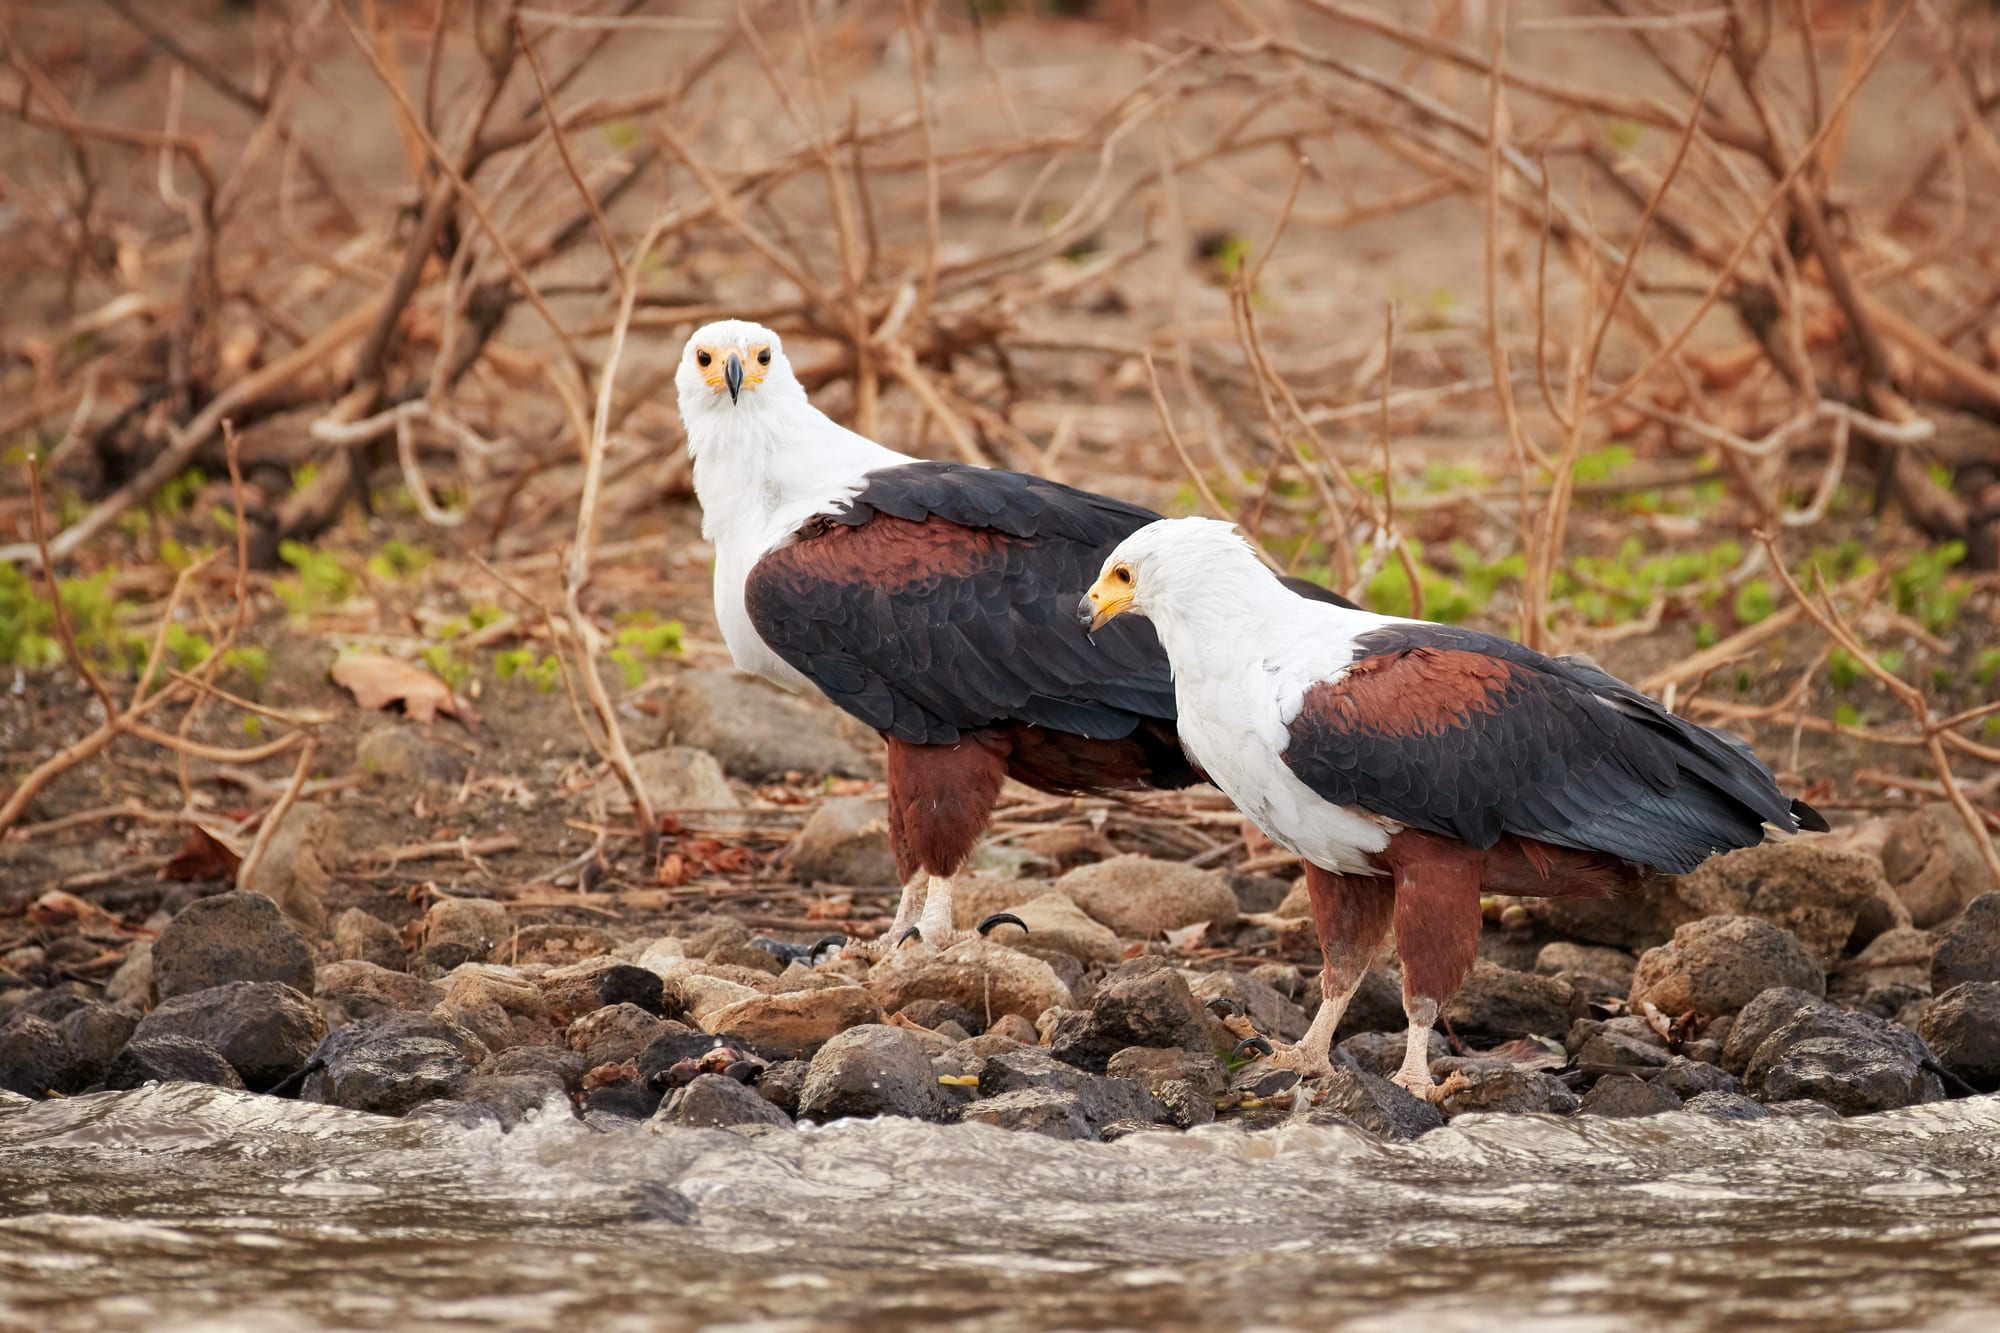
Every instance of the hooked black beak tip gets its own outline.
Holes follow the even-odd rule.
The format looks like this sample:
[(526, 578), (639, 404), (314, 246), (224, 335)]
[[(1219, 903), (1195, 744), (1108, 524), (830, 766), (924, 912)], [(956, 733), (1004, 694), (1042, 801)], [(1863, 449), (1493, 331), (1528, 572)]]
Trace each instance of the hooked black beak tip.
[(724, 380), (734, 404), (738, 399), (744, 377), (743, 363), (739, 355), (733, 352), (726, 357)]
[(1080, 601), (1077, 610), (1077, 619), (1079, 624), (1088, 630), (1091, 626), (1096, 614), (1096, 607), (1087, 593)]

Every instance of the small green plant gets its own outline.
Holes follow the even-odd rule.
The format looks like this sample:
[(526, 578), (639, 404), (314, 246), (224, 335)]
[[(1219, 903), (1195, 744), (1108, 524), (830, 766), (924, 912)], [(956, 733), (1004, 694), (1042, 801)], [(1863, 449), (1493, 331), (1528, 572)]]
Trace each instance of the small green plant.
[[(1836, 647), (1830, 653), (1827, 660), (1829, 677), (1837, 689), (1845, 691), (1870, 674), (1863, 662), (1846, 649)], [(1875, 661), (1883, 669), (1893, 674), (1899, 674), (1907, 660), (1904, 650), (1890, 649), (1877, 655)]]
[(1575, 482), (1581, 484), (1600, 484), (1608, 481), (1616, 471), (1630, 465), (1634, 460), (1634, 452), (1623, 444), (1609, 444), (1601, 449), (1580, 453), (1573, 464), (1572, 476)]
[(1989, 647), (1981, 651), (1975, 660), (1973, 675), (1976, 682), (1983, 685), (1990, 684), (2000, 675), (2000, 647)]
[(161, 485), (150, 505), (152, 512), (163, 518), (172, 519), (188, 513), (200, 491), (206, 487), (209, 479), (199, 467), (191, 467)]
[(538, 658), (533, 649), (517, 648), (499, 652), (495, 658), (495, 673), (498, 679), (505, 681), (518, 678), (532, 684), (540, 693), (551, 693), (561, 682), (561, 664), (554, 655)]
[(1746, 625), (1753, 624), (1766, 619), (1776, 611), (1776, 599), (1770, 583), (1762, 579), (1753, 579), (1745, 582), (1738, 590), (1733, 603), (1733, 611), (1739, 623)]
[(644, 662), (680, 653), (684, 628), (679, 621), (656, 622), (649, 613), (641, 613), (616, 635), (616, 646), (606, 655), (621, 668), (627, 688), (636, 688), (644, 679)]
[(1956, 622), (1961, 606), (1971, 590), (1971, 581), (1949, 572), (1965, 558), (1966, 548), (1963, 542), (1953, 541), (1914, 555), (1890, 576), (1890, 588), (1899, 611), (1915, 617), (1933, 634), (1946, 634)]
[(1843, 702), (1835, 707), (1834, 720), (1836, 724), (1843, 727), (1858, 728), (1866, 726), (1868, 719), (1867, 714), (1852, 704)]
[(273, 590), (293, 615), (302, 616), (340, 605), (353, 597), (357, 587), (356, 577), (331, 553), (317, 551), (293, 539), (280, 542), (279, 558), (298, 572), (296, 576), (274, 580)]
[(420, 655), (423, 662), (455, 692), (463, 688), (472, 675), (472, 664), (458, 657), (448, 645), (432, 645), (422, 649)]
[(394, 582), (421, 572), (431, 561), (430, 553), (420, 547), (414, 547), (398, 539), (392, 538), (384, 543), (380, 550), (366, 561), (366, 565), (371, 574), (385, 582)]

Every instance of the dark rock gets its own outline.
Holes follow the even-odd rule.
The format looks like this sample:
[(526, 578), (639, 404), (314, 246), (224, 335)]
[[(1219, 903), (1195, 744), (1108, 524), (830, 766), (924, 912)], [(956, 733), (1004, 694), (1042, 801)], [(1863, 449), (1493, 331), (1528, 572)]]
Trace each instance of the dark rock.
[[(1392, 969), (1377, 967), (1367, 971), (1344, 1012), (1334, 1034), (1337, 1043), (1359, 1033), (1402, 1033), (1408, 1028), (1408, 1018), (1404, 1011), (1400, 974)], [(1310, 995), (1301, 997), (1300, 1002), (1310, 1011), (1319, 1003), (1317, 979), (1313, 978)]]
[(140, 1012), (153, 1003), (153, 947), (151, 941), (139, 941), (132, 946), (124, 960), (105, 983), (103, 998), (107, 1002)]
[(347, 908), (334, 922), (333, 941), (335, 959), (363, 961), (386, 969), (401, 969), (407, 965), (408, 956), (396, 927), (359, 908)]
[(826, 883), (860, 887), (892, 887), (900, 884), (895, 861), (888, 839), (886, 802), (872, 797), (846, 796), (828, 798), (812, 813), (800, 833), (792, 851), (792, 873), (800, 884)]
[(24, 998), (0, 1009), (0, 1025), (20, 1017), (37, 1017), (52, 1023), (59, 1023), (70, 1014), (94, 1002), (90, 995), (74, 983), (65, 983), (58, 987), (30, 992)]
[(1763, 1042), (1801, 1013), (1810, 1010), (1831, 1010), (1835, 1007), (1812, 993), (1789, 987), (1774, 987), (1759, 994), (1736, 1015), (1723, 1047), (1722, 1067), (1740, 1078)]
[(642, 1080), (656, 1081), (674, 1066), (684, 1061), (697, 1059), (722, 1043), (718, 1037), (669, 1020), (667, 1028), (658, 1034), (637, 1057), (635, 1063)]
[(465, 1085), (461, 1100), (488, 1111), (504, 1128), (511, 1128), (548, 1109), (568, 1112), (568, 1094), (561, 1081), (553, 1075), (530, 1073), (500, 1075), (476, 1073)]
[(969, 1010), (948, 1000), (936, 999), (918, 999), (904, 1006), (897, 1015), (900, 1019), (924, 1028), (936, 1029), (943, 1022), (955, 1022), (969, 1034), (975, 1035), (984, 1031), (984, 1024)]
[(317, 968), (315, 997), (331, 1028), (390, 1012), (429, 1011), (445, 998), (443, 988), (420, 978), (361, 960), (341, 960)]
[(1164, 1098), (1163, 1088), (1183, 1083), (1211, 1101), (1222, 1093), (1226, 1081), (1224, 1064), (1213, 1053), (1159, 1048), (1131, 1047), (1115, 1053), (1107, 1063), (1106, 1073), (1112, 1078), (1134, 1080), (1158, 1097)]
[(1643, 951), (1665, 943), (1677, 927), (1698, 917), (1697, 911), (1679, 897), (1672, 877), (1647, 873), (1633, 886), (1609, 898), (1564, 897), (1531, 899), (1529, 909), (1553, 930), (1572, 939), (1634, 951)]
[(822, 1121), (849, 1116), (900, 1116), (933, 1120), (942, 1117), (943, 1105), (927, 1053), (922, 1043), (909, 1030), (875, 1024), (852, 1028), (830, 1039), (814, 1056), (799, 1098), (801, 1117)]
[(1874, 938), (1852, 958), (1844, 961), (1828, 979), (1829, 998), (1849, 1000), (1863, 995), (1876, 986), (1900, 983), (1929, 990), (1930, 965), (1937, 941), (1931, 932), (1909, 928), (1893, 928)]
[(602, 1008), (576, 1019), (565, 1031), (565, 1045), (583, 1055), (589, 1066), (620, 1063), (637, 1058), (666, 1027), (666, 1021), (634, 1004), (622, 1003)]
[(1922, 1003), (1930, 998), (1929, 986), (1915, 986), (1904, 983), (1891, 983), (1871, 987), (1852, 1002), (1852, 1008), (1894, 1022), (1898, 1015), (1915, 1006), (1921, 1007)]
[(1269, 984), (1237, 972), (1218, 971), (1199, 974), (1189, 982), (1193, 996), (1218, 1017), (1228, 1014), (1239, 1014), (1249, 1019), (1259, 1033), (1273, 1040), (1293, 1041), (1303, 1034), (1309, 1022), (1309, 1016), (1301, 1006), (1294, 1003)]
[(422, 955), (426, 964), (437, 972), (448, 972), (465, 963), (485, 961), (494, 949), (511, 935), (511, 925), (504, 906), (486, 899), (441, 897), (426, 911)]
[[(1387, 1079), (1400, 1069), (1407, 1047), (1406, 1031), (1371, 1031), (1359, 1033), (1342, 1041), (1337, 1046), (1334, 1058), (1337, 1064), (1343, 1051), (1360, 1072)], [(1450, 1054), (1449, 1043), (1442, 1033), (1433, 1028), (1430, 1032), (1427, 1047), (1427, 1063), (1447, 1058)]]
[(854, 744), (847, 731), (860, 729), (816, 696), (793, 696), (755, 677), (730, 672), (691, 669), (673, 673), (663, 692), (656, 694), (665, 741), (710, 751), (729, 775), (751, 781), (766, 781), (790, 772), (831, 773), (852, 777), (874, 777), (880, 770), (880, 761)]
[(1944, 1099), (1943, 1081), (1930, 1069), (1937, 1061), (1916, 1035), (1873, 1016), (1827, 1008), (1803, 1010), (1761, 1043), (1749, 1063), (1744, 1079), (1747, 1091), (1767, 1103), (1809, 1099), (1825, 1103), (1844, 1115), (1856, 1115)]
[(1027, 1086), (973, 1102), (960, 1110), (959, 1118), (965, 1122), (989, 1124), (1008, 1129), (1026, 1131), (1061, 1140), (1089, 1141), (1097, 1139), (1098, 1135), (1085, 1113), (1078, 1093), (1051, 1086)]
[(1629, 1074), (1613, 1074), (1601, 1078), (1582, 1098), (1577, 1113), (1616, 1118), (1640, 1118), (1681, 1109), (1682, 1099), (1667, 1088)]
[(998, 1053), (987, 1059), (979, 1075), (979, 1091), (984, 1099), (1025, 1089), (1052, 1089), (1072, 1095), (1077, 1109), (1093, 1132), (1114, 1120), (1127, 1119), (1158, 1123), (1169, 1119), (1167, 1109), (1137, 1080), (1086, 1073), (1036, 1047)]
[(1532, 1034), (1560, 1037), (1570, 1027), (1570, 987), (1555, 979), (1512, 970), (1481, 960), (1467, 977), (1459, 993), (1447, 1004), (1443, 1018), (1462, 1041), (1480, 1045), (1496, 1044)]
[(0, 1031), (0, 1089), (39, 1099), (54, 1091), (60, 1093), (73, 1083), (73, 1058), (59, 1030), (48, 1019), (32, 1014), (15, 1014)]
[(1314, 1124), (1335, 1115), (1382, 1139), (1411, 1140), (1444, 1125), (1444, 1116), (1435, 1105), (1416, 1097), (1385, 1078), (1347, 1068), (1337, 1068), (1331, 1076), (1320, 1081), (1318, 1097), (1307, 1121)]
[(154, 1082), (192, 1082), (240, 1090), (244, 1088), (243, 1080), (221, 1053), (205, 1043), (178, 1036), (136, 1037), (115, 1058), (103, 1081), (107, 1090), (129, 1090)]
[(309, 996), (314, 990), (314, 961), (306, 942), (273, 900), (259, 893), (230, 892), (192, 902), (172, 919), (153, 946), (154, 987), (161, 1001), (231, 983), (267, 982), (282, 984)]
[(1508, 1067), (1496, 1069), (1469, 1070), (1460, 1072), (1461, 1086), (1443, 1096), (1441, 1109), (1448, 1118), (1471, 1112), (1570, 1114), (1577, 1109), (1580, 1099), (1558, 1080), (1539, 1071)]
[(138, 1024), (133, 1040), (176, 1035), (206, 1044), (223, 1054), (251, 1091), (263, 1091), (291, 1076), (305, 1065), (327, 1032), (326, 1020), (317, 1006), (297, 989), (275, 981), (237, 981), (192, 992), (184, 992), (162, 1002)]
[(583, 1094), (582, 1109), (585, 1117), (612, 1117), (623, 1120), (647, 1120), (655, 1114), (662, 1100), (659, 1091), (647, 1087), (638, 1079), (622, 1079), (592, 1088)]
[(676, 1125), (693, 1128), (721, 1128), (746, 1125), (790, 1126), (792, 1121), (786, 1113), (759, 1092), (733, 1078), (718, 1074), (702, 1074), (686, 1086), (672, 1091), (661, 1103), (652, 1121), (654, 1126)]
[(1765, 1119), (1771, 1112), (1761, 1104), (1737, 1092), (1715, 1090), (1697, 1093), (1683, 1103), (1682, 1110), (1717, 1120), (1728, 1121), (1743, 1121)]
[(536, 979), (551, 1018), (565, 1027), (584, 1015), (613, 1004), (630, 1003), (658, 1017), (678, 1017), (678, 1005), (669, 1005), (661, 977), (652, 971), (605, 955), (548, 971)]
[(944, 1000), (969, 1011), (989, 1029), (1008, 1015), (1018, 1015), (1031, 1026), (1048, 1008), (1073, 1004), (1073, 992), (1048, 963), (985, 938), (963, 940), (937, 956), (915, 949), (902, 949), (874, 967), (866, 983), (885, 1013), (894, 1013), (921, 999)]
[(1926, 930), (1949, 921), (1983, 893), (1991, 889), (1991, 879), (1979, 847), (1954, 807), (1947, 802), (1937, 802), (1911, 814), (1890, 831), (1883, 846), (1882, 861), (1885, 874), (1915, 927)]
[(1130, 1046), (1176, 1048), (1213, 1053), (1217, 1045), (1216, 1024), (1179, 972), (1158, 956), (1144, 956), (1121, 965), (1106, 976), (1097, 989), (1088, 1019), (1065, 1030), (1060, 1027), (1050, 1042), (1050, 1051), (1059, 1059), (1095, 1073), (1103, 1072), (1111, 1054)]
[(810, 1062), (805, 1060), (787, 1060), (768, 1066), (753, 1085), (756, 1091), (791, 1118), (797, 1118), (800, 1095), (810, 1071)]
[(1739, 1091), (1738, 1080), (1717, 1066), (1676, 1055), (1670, 1059), (1661, 1073), (1654, 1077), (1653, 1082), (1684, 1100), (1709, 1092), (1735, 1093)]
[(1789, 986), (1823, 995), (1826, 981), (1819, 962), (1793, 935), (1759, 917), (1710, 917), (1681, 926), (1669, 944), (1650, 950), (1639, 960), (1629, 1001), (1635, 1011), (1650, 1001), (1664, 1014), (1674, 1016), (1690, 1012), (1713, 1015), (1735, 1013), (1768, 988)]
[[(1182, 1130), (1215, 1121), (1215, 1096), (1193, 1084), (1178, 1080), (1169, 1080), (1150, 1090), (1166, 1111), (1166, 1123)], [(1105, 1125), (1100, 1133), (1107, 1141), (1114, 1138), (1114, 1125)], [(1113, 1123), (1120, 1125), (1134, 1123), (1121, 1121)]]
[(446, 1025), (422, 1015), (389, 1013), (334, 1032), (322, 1042), (313, 1056), (325, 1066), (305, 1079), (299, 1099), (391, 1116), (403, 1115), (422, 1102), (459, 1097), (472, 1078), (473, 1064), (462, 1049), (462, 1035)]
[(2000, 982), (2000, 892), (1988, 892), (1974, 899), (1959, 918), (1942, 929), (1932, 961), (1930, 979), (1933, 993), (1940, 995), (1956, 986), (1969, 982)]
[(809, 1058), (837, 1033), (864, 1024), (880, 1024), (883, 1015), (872, 993), (857, 985), (838, 985), (808, 990), (752, 995), (701, 1016), (702, 1025), (738, 1046), (755, 1051), (769, 1059)]
[[(475, 1054), (477, 1047), (467, 1050), (468, 1057), (476, 1060), (475, 1074), (481, 1077), (502, 1078), (526, 1076), (553, 1079), (567, 1094), (579, 1091), (590, 1067), (583, 1054), (552, 1046), (521, 1046), (489, 1054)], [(468, 1038), (469, 1034), (460, 1033), (460, 1038)]]
[(1658, 1068), (1668, 1064), (1669, 1054), (1656, 1036), (1650, 1042), (1637, 1033), (1606, 1023), (1583, 1044), (1575, 1055), (1578, 1066), (1617, 1066), (1639, 1068)]
[(1918, 1032), (1948, 1071), (1983, 1092), (2000, 1091), (2000, 982), (1968, 982), (1954, 987), (1932, 1001), (1925, 1010)]
[(1236, 896), (1239, 912), (1246, 914), (1264, 914), (1274, 912), (1285, 899), (1290, 889), (1289, 881), (1270, 876), (1258, 874), (1232, 873), (1226, 877), (1227, 885)]
[(1766, 1103), (1764, 1108), (1771, 1117), (1800, 1120), (1832, 1120), (1840, 1118), (1840, 1113), (1831, 1106), (1823, 1102), (1807, 1099)]
[(76, 1092), (102, 1079), (118, 1053), (131, 1038), (138, 1025), (139, 1017), (126, 1009), (92, 1001), (72, 1010), (57, 1025), (71, 1060), (71, 1086), (64, 1088), (66, 1092)]

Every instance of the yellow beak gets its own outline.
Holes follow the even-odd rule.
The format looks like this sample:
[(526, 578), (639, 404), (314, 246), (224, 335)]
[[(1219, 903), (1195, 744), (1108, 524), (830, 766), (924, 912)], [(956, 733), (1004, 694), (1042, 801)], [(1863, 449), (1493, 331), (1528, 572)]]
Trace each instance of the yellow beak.
[(1094, 632), (1129, 608), (1133, 599), (1129, 586), (1117, 585), (1101, 576), (1084, 595), (1078, 606), (1078, 620), (1089, 632)]

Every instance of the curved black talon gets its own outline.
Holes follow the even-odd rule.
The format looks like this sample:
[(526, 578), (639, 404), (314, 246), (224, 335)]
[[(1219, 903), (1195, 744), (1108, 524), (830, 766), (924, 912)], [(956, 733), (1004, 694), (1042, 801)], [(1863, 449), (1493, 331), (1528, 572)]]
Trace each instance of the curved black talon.
[(1231, 1051), (1232, 1059), (1241, 1056), (1246, 1050), (1255, 1050), (1267, 1058), (1274, 1053), (1274, 1047), (1268, 1039), (1260, 1035), (1253, 1035), (1240, 1041)]
[(830, 952), (836, 956), (848, 944), (848, 937), (844, 934), (830, 934), (819, 939), (807, 950), (805, 960), (809, 966), (817, 966), (822, 959), (822, 955)]
[(992, 915), (979, 922), (976, 928), (977, 933), (984, 936), (998, 926), (1005, 924), (1013, 924), (1027, 933), (1029, 929), (1025, 922), (1016, 915), (1008, 912), (1000, 912)]
[(302, 1090), (305, 1082), (312, 1074), (322, 1071), (326, 1068), (326, 1060), (317, 1056), (308, 1059), (307, 1064), (268, 1089), (267, 1095), (284, 1098), (296, 1098)]
[(919, 926), (911, 925), (891, 941), (891, 948), (898, 948), (914, 937), (920, 942), (922, 938)]

